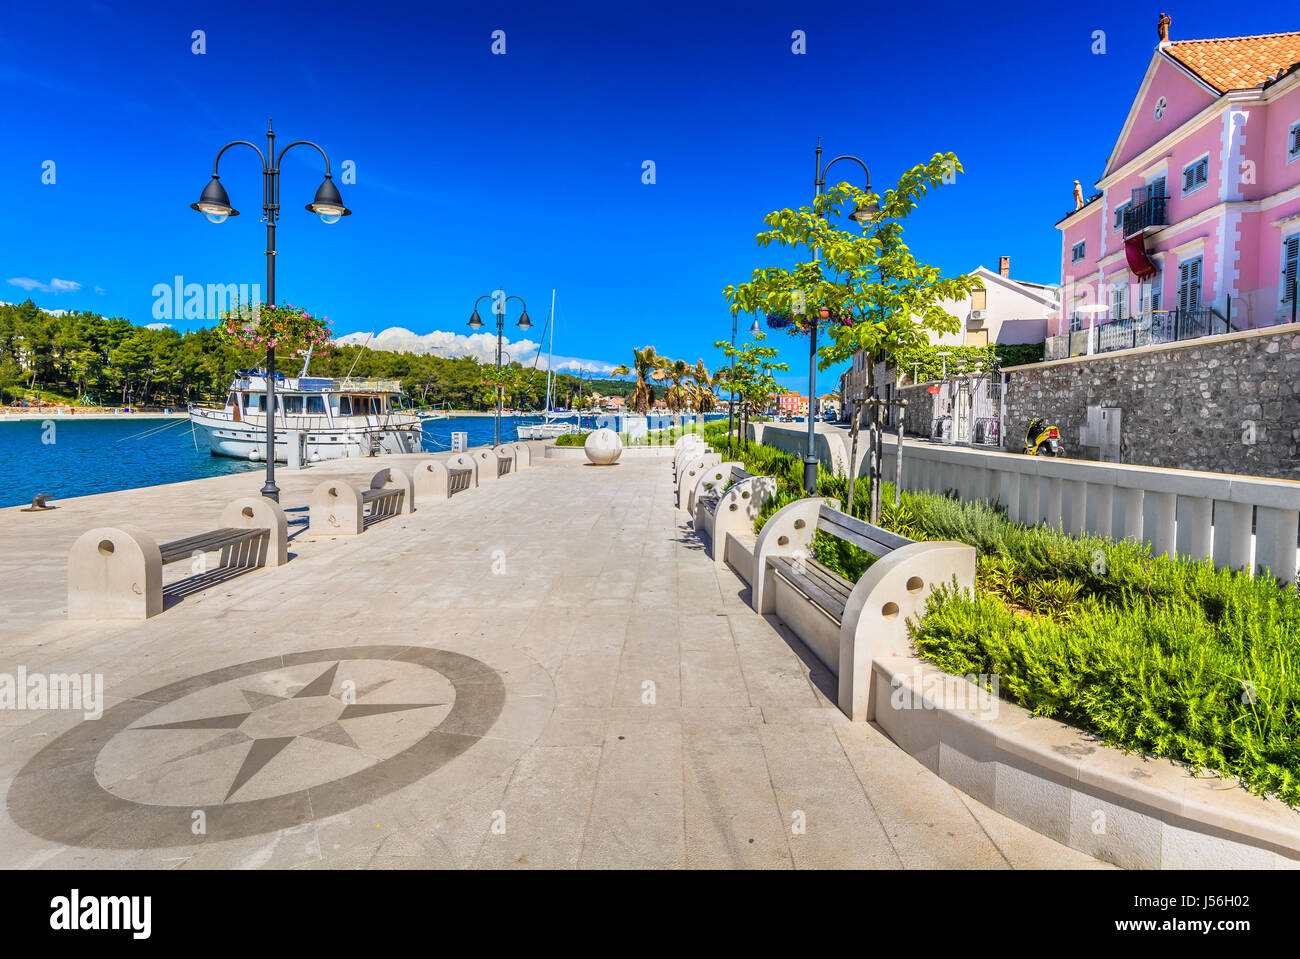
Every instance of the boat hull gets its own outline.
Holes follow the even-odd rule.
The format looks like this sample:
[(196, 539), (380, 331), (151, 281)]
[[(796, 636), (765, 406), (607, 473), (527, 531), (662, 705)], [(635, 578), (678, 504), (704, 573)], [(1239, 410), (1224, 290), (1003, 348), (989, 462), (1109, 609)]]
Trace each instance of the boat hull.
[[(291, 423), (286, 427), (277, 426), (275, 432), (275, 460), (287, 463), (292, 443), (300, 443), (302, 461), (309, 462), (387, 454), (417, 453), (422, 450), (422, 430), (419, 422), (393, 422), (387, 417), (366, 417), (372, 421), (330, 426), (297, 427)], [(259, 419), (235, 420), (227, 414), (190, 409), (190, 418), (196, 432), (206, 438), (212, 455), (264, 462), (266, 454), (266, 424)]]

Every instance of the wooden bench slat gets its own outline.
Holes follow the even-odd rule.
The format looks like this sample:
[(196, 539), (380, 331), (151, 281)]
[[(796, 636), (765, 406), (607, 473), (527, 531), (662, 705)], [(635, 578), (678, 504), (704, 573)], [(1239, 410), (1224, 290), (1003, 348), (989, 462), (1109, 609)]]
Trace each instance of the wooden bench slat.
[(803, 573), (796, 566), (788, 557), (770, 557), (768, 562), (778, 574), (825, 612), (837, 623), (842, 623), (845, 604), (845, 598), (832, 593), (807, 574), (808, 565), (805, 560)]
[(239, 528), (221, 528), (162, 544), (159, 548), (163, 565), (189, 558), (196, 552), (211, 552), (264, 536), (269, 536), (269, 530), (264, 528), (243, 529)]
[(809, 577), (814, 579), (829, 592), (841, 597), (846, 603), (854, 585), (834, 571), (813, 558), (805, 558), (804, 567)]
[(818, 529), (845, 540), (877, 556), (881, 556), (912, 543), (913, 541), (865, 522), (823, 504), (820, 511)]

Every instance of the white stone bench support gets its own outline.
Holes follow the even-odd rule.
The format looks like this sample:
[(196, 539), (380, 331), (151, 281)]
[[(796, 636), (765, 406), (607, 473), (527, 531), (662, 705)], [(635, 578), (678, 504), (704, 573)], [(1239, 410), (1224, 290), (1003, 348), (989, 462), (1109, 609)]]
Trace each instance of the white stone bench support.
[(507, 454), (499, 453), (497, 447), (475, 449), (471, 454), (476, 464), (478, 484), (497, 481), (503, 476), (501, 458)]
[(523, 469), (531, 467), (531, 452), (526, 443), (518, 442), (510, 445), (515, 453), (515, 467), (517, 471)]
[(677, 473), (676, 504), (678, 509), (691, 510), (693, 503), (691, 498), (701, 475), (721, 462), (721, 457), (718, 453), (693, 451), (696, 455), (685, 460)]
[(706, 462), (700, 470), (693, 476), (688, 472), (679, 486), (679, 504), (682, 492), (686, 493), (685, 502), (681, 505), (691, 517), (695, 516), (696, 506), (701, 496), (719, 491), (724, 488), (732, 481), (732, 471), (744, 472), (744, 464), (736, 461), (721, 462), (719, 454), (710, 454), (706, 459), (713, 462)]
[(400, 497), (391, 497), (377, 502), (371, 512), (377, 515), (411, 514), (415, 509), (415, 494), (413, 481), (410, 475), (397, 467), (385, 467), (373, 475), (369, 485), (370, 490), (400, 491)]
[(916, 542), (899, 548), (876, 560), (856, 583), (845, 606), (840, 633), (838, 676), (838, 706), (854, 723), (875, 719), (871, 690), (872, 663), (878, 657), (907, 655), (911, 644), (908, 620), (920, 621), (934, 588), (954, 585), (967, 592), (975, 590), (976, 550), (965, 543), (945, 542)]
[(716, 564), (727, 560), (726, 549), (728, 534), (743, 536), (745, 530), (751, 530), (764, 504), (778, 492), (777, 479), (769, 476), (749, 476), (732, 483), (724, 492), (710, 510), (698, 494), (695, 499), (694, 522), (696, 530), (707, 535), (710, 556)]
[(262, 496), (240, 498), (227, 505), (220, 514), (219, 525), (224, 528), (245, 529), (264, 529), (269, 531), (261, 563), (254, 564), (276, 567), (288, 563), (288, 541), (287, 516), (279, 504)]
[(309, 499), (309, 534), (313, 536), (342, 536), (360, 535), (364, 528), (364, 504), (359, 490), (347, 478), (339, 477), (319, 483), (313, 490)]
[(462, 452), (453, 455), (446, 462), (447, 470), (458, 469), (469, 469), (473, 471), (470, 485), (476, 488), (479, 484), (479, 478), (478, 459), (473, 455), (467, 452)]
[(415, 494), (421, 503), (447, 500), (451, 497), (450, 476), (447, 466), (438, 460), (430, 459), (420, 463), (415, 467), (412, 478)]

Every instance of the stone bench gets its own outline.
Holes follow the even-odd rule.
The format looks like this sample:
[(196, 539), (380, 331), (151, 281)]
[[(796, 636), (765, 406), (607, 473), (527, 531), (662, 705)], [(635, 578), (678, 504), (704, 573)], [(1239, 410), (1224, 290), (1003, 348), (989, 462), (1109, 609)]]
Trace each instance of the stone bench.
[(418, 464), (413, 473), (412, 479), (415, 497), (422, 503), (430, 501), (448, 500), (454, 494), (468, 489), (473, 481), (474, 471), (473, 467), (450, 467), (440, 461), (431, 459)]
[(498, 476), (503, 476), (511, 472), (519, 472), (519, 453), (516, 444), (502, 444), (491, 449), (496, 453), (498, 462)]
[(309, 534), (313, 536), (359, 535), (363, 532), (367, 521), (414, 511), (414, 489), (412, 479), (400, 469), (385, 467), (373, 475), (368, 488), (359, 488), (344, 479), (328, 480), (318, 485), (313, 491), (309, 500)]
[(743, 464), (738, 462), (722, 462), (720, 454), (708, 453), (701, 457), (685, 464), (678, 485), (678, 509), (684, 509), (692, 519), (695, 515), (697, 496), (726, 486), (732, 470), (737, 469), (743, 470)]
[(509, 473), (513, 464), (513, 453), (505, 452), (502, 447), (479, 448), (466, 454), (474, 459), (476, 466), (476, 476), (479, 484), (500, 479)]
[(697, 532), (707, 535), (710, 557), (719, 564), (726, 560), (728, 533), (744, 537), (747, 530), (751, 530), (764, 503), (778, 492), (775, 477), (751, 475), (737, 464), (732, 464), (729, 475), (724, 483), (717, 478), (718, 469), (707, 470), (698, 483), (694, 498), (693, 524)]
[[(916, 542), (847, 515), (823, 498), (802, 498), (775, 512), (764, 526), (755, 545), (751, 583), (753, 608), (760, 614), (776, 614), (838, 678), (838, 706), (853, 722), (873, 719), (875, 704), (870, 699), (872, 661), (877, 657), (906, 655), (911, 645), (907, 622), (921, 617), (933, 588), (954, 583), (963, 590), (974, 590), (976, 558), (975, 548), (958, 542)], [(854, 584), (812, 558), (814, 535), (818, 530), (857, 546), (877, 559)]]
[(207, 574), (206, 553), (220, 552), (219, 569), (252, 568), (284, 565), (287, 561), (287, 517), (278, 503), (259, 496), (236, 499), (221, 512), (217, 528), (162, 544), (136, 526), (102, 527), (89, 530), (75, 541), (68, 558), (68, 619), (146, 619), (163, 611), (162, 566), (191, 559), (194, 574)]
[[(704, 454), (713, 452), (696, 434), (689, 434), (674, 445), (673, 472), (674, 480), (679, 480), (686, 462)], [(691, 442), (682, 442), (687, 439)]]

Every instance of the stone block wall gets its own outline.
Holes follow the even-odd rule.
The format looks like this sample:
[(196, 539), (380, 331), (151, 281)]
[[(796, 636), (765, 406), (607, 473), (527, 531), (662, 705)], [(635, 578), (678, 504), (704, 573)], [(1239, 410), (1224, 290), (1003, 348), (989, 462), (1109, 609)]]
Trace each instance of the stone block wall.
[(1007, 370), (1006, 411), (1003, 434), (1010, 442), (1020, 439), (1032, 416), (1039, 415), (1060, 427), (1067, 456), (1081, 456), (1080, 439), (1089, 406), (1116, 407), (1122, 411), (1120, 461), (1128, 464), (1264, 476), (1300, 480), (1300, 327), (1282, 326), (1178, 343), (1018, 367)]

